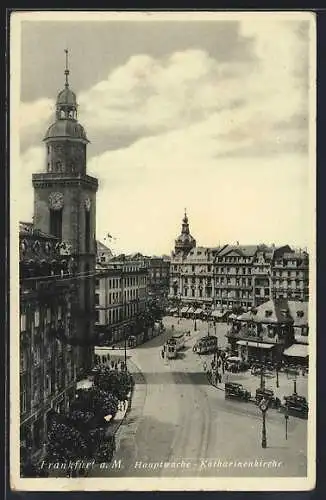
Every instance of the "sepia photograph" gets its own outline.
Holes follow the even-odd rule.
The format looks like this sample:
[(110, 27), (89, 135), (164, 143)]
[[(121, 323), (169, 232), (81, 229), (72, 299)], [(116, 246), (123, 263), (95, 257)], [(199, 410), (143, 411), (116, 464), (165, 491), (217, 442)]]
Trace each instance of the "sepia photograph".
[(315, 487), (316, 353), (316, 198), (316, 129), (316, 39), (314, 14), (298, 12), (155, 12), (17, 11), (11, 14), (10, 37), (10, 480), (13, 491), (309, 490)]

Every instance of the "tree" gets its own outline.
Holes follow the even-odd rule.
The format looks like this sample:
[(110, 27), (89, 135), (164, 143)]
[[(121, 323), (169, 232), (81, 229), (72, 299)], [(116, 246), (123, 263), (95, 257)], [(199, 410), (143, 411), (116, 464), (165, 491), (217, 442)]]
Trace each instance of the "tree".
[(101, 390), (111, 394), (120, 400), (125, 400), (132, 388), (134, 382), (132, 376), (128, 372), (124, 371), (110, 370), (106, 368), (94, 376), (94, 382), (95, 386)]

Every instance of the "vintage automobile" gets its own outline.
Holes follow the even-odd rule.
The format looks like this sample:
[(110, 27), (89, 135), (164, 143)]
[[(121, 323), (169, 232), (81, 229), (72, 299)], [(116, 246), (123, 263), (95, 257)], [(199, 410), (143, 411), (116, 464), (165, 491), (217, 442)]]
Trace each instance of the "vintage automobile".
[(268, 389), (264, 388), (264, 389), (259, 388), (256, 390), (255, 401), (258, 406), (263, 398), (264, 399), (269, 402), (268, 403), (268, 407), (270, 408), (274, 408), (279, 409), (281, 405), (281, 400), (277, 397), (274, 396), (274, 392), (270, 389)]
[(230, 382), (226, 382), (228, 383), (225, 383), (225, 399), (229, 399), (233, 398), (245, 401), (249, 401), (251, 397), (251, 393), (245, 389), (242, 385), (242, 384)]
[(295, 416), (299, 416), (306, 419), (308, 418), (308, 410), (309, 412), (308, 403), (306, 399), (306, 398), (297, 394), (293, 393), (292, 395), (286, 396), (284, 398), (285, 401), (284, 406), (287, 410), (289, 415)]
[(230, 356), (225, 358), (225, 369), (231, 372), (236, 373), (243, 371), (245, 371), (249, 368), (249, 364), (247, 363), (241, 358), (237, 356)]

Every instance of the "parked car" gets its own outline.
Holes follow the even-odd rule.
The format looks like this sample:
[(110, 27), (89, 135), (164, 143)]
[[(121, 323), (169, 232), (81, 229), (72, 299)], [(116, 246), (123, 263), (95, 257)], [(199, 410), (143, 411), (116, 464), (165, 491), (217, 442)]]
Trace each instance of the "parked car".
[(256, 395), (255, 397), (256, 403), (258, 406), (260, 402), (263, 398), (264, 399), (268, 402), (268, 407), (277, 409), (280, 408), (281, 404), (281, 400), (277, 397), (274, 396), (274, 392), (271, 390), (266, 388), (262, 389), (258, 388), (256, 391)]
[(249, 368), (249, 364), (242, 360), (240, 357), (236, 356), (230, 356), (225, 359), (225, 366), (228, 371), (237, 373), (235, 372), (245, 371)]
[(285, 402), (284, 406), (287, 408), (289, 416), (290, 415), (296, 416), (300, 416), (303, 418), (308, 418), (308, 411), (309, 413), (308, 403), (305, 397), (296, 394), (292, 394), (292, 395), (284, 397)]
[(226, 399), (233, 398), (245, 401), (249, 401), (251, 397), (251, 393), (242, 386), (242, 384), (230, 382), (226, 383), (225, 384), (225, 397)]

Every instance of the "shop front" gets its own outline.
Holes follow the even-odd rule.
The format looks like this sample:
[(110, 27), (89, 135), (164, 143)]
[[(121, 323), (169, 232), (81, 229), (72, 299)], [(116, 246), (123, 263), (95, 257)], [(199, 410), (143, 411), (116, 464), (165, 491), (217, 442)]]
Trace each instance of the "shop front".
[(277, 354), (275, 348), (275, 343), (267, 343), (259, 341), (257, 342), (243, 340), (239, 340), (236, 342), (238, 349), (238, 355), (242, 360), (247, 362), (256, 361), (263, 361), (265, 362), (270, 361), (274, 361)]
[(309, 356), (308, 345), (304, 344), (294, 344), (289, 347), (283, 351), (283, 355), (285, 360), (287, 363), (295, 365), (296, 364), (304, 366), (308, 366), (309, 358)]

